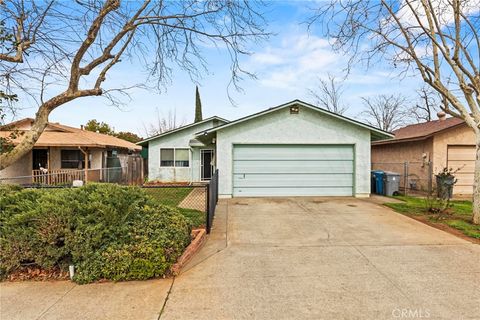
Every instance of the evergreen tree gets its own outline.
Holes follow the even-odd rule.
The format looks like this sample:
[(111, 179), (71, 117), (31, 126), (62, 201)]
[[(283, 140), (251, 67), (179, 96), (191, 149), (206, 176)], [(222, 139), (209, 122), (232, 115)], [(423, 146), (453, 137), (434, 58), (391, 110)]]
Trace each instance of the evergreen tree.
[(202, 121), (202, 108), (200, 96), (198, 88), (198, 86), (196, 86), (196, 94), (195, 113), (195, 118), (194, 123)]

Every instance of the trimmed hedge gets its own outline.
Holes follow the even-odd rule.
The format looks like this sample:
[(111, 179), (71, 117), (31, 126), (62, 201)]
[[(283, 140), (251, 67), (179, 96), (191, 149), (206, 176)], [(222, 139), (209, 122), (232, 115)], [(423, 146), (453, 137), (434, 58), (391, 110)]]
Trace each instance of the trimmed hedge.
[(24, 265), (35, 265), (46, 269), (57, 267), (66, 271), (71, 263), (75, 266), (75, 282), (86, 283), (102, 279), (122, 280), (146, 279), (164, 275), (190, 242), (191, 225), (176, 209), (158, 204), (137, 187), (128, 187), (111, 184), (89, 184), (80, 188), (52, 189), (25, 189), (9, 186), (0, 186), (0, 275), (5, 276)]

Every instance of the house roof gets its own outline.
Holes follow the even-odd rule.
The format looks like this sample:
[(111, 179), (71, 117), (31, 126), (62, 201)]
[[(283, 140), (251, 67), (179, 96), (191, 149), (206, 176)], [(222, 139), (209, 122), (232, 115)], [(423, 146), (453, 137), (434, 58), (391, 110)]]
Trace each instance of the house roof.
[(377, 141), (373, 144), (377, 145), (384, 144), (397, 143), (411, 141), (417, 141), (426, 139), (440, 132), (454, 128), (465, 124), (464, 120), (457, 118), (451, 117), (444, 120), (437, 120), (416, 124), (409, 125), (399, 129), (393, 131), (395, 138), (393, 139)]
[(347, 117), (315, 106), (297, 99), (287, 103), (270, 108), (259, 112), (236, 120), (201, 132), (197, 133), (197, 135), (201, 135), (206, 134), (220, 130), (249, 120), (281, 109), (295, 105), (300, 105), (306, 107), (315, 111), (323, 113), (333, 117), (367, 129), (371, 131), (373, 140), (392, 138), (393, 134), (374, 127), (369, 125)]
[(145, 139), (139, 142), (137, 142), (138, 145), (142, 145), (146, 144), (146, 142), (162, 137), (190, 128), (200, 125), (212, 120), (216, 120), (220, 121), (224, 123), (228, 123), (229, 121), (220, 117), (216, 116), (213, 116), (198, 122), (196, 122), (189, 124), (170, 130), (164, 132)]
[[(128, 149), (133, 150), (141, 150), (141, 148), (135, 144), (128, 141), (111, 136), (68, 126), (57, 123), (53, 123), (49, 122), (46, 128), (37, 141), (34, 146), (37, 147), (60, 146), (67, 147), (93, 147), (102, 148), (111, 147)], [(14, 144), (21, 142), (21, 133), (26, 132), (34, 120), (30, 118), (26, 118), (0, 127), (0, 137), (7, 137), (13, 132), (19, 133), (18, 137), (12, 140)]]

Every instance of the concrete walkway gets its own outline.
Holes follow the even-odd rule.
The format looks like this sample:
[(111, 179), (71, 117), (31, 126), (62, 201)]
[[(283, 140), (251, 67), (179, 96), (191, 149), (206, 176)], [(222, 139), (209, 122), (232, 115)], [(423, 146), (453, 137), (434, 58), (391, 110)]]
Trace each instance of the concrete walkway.
[(108, 320), (132, 319), (139, 320), (156, 320), (159, 316), (172, 283), (173, 279), (161, 279), (157, 280), (123, 282), (117, 283), (106, 283), (83, 285), (77, 285), (68, 281), (36, 282), (5, 282), (0, 284), (0, 320), (28, 320), (32, 319), (45, 320), (64, 319), (75, 320), (97, 319)]
[(386, 319), (417, 318), (440, 319), (480, 319), (480, 247), (396, 213), (371, 201), (358, 199), (290, 198), (286, 199), (233, 199), (221, 202), (218, 208), (212, 235), (201, 252), (175, 281), (160, 319)]
[(79, 286), (69, 282), (0, 283), (0, 319), (68, 319), (72, 320), (101, 319), (309, 319), (480, 319), (480, 247), (396, 213), (371, 201), (349, 198), (283, 198), (279, 199), (239, 199), (221, 200), (218, 206), (212, 232), (203, 248), (175, 279), (162, 279), (149, 281), (95, 284)]
[(178, 207), (182, 208), (198, 210), (199, 211), (206, 211), (207, 200), (206, 199), (206, 188), (202, 187), (194, 187), (192, 191), (182, 200), (178, 206)]

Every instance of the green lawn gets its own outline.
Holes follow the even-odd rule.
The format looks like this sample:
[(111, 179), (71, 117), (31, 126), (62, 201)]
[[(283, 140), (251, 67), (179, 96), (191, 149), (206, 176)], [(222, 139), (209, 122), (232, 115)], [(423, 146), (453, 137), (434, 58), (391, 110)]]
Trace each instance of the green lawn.
[(444, 224), (459, 230), (466, 235), (473, 238), (480, 239), (480, 226), (472, 224), (471, 220), (472, 214), (472, 201), (452, 201), (451, 206), (448, 210), (448, 214), (443, 215), (441, 219), (438, 219), (438, 214), (433, 214), (427, 211), (426, 200), (423, 198), (407, 196), (399, 196), (394, 198), (404, 201), (401, 203), (386, 203), (384, 204), (398, 212), (408, 215), (423, 216), (432, 222)]
[(164, 205), (175, 207), (187, 218), (193, 227), (200, 227), (205, 225), (205, 213), (197, 210), (185, 208), (179, 208), (178, 206), (182, 201), (194, 188), (188, 187), (166, 187), (164, 188), (144, 188), (145, 192), (160, 203)]
[(165, 205), (172, 206), (178, 206), (181, 202), (194, 188), (188, 187), (162, 187), (160, 188), (144, 188), (145, 192), (156, 200)]

